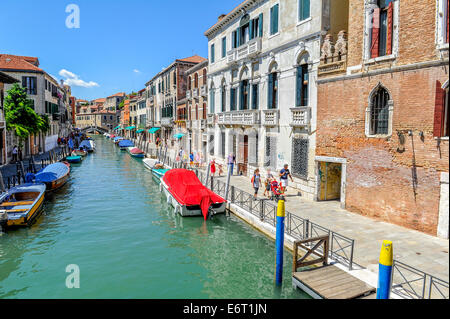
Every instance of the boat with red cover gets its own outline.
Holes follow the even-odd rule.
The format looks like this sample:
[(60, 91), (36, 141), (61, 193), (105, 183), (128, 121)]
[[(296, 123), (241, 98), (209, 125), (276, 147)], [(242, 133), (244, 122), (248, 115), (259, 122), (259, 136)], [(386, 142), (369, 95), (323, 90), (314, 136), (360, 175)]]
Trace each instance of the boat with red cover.
[(224, 213), (226, 206), (226, 200), (209, 189), (202, 184), (193, 171), (185, 169), (172, 169), (167, 171), (161, 179), (160, 190), (166, 195), (168, 204), (169, 202), (181, 216), (203, 216), (205, 220), (210, 216), (220, 213)]

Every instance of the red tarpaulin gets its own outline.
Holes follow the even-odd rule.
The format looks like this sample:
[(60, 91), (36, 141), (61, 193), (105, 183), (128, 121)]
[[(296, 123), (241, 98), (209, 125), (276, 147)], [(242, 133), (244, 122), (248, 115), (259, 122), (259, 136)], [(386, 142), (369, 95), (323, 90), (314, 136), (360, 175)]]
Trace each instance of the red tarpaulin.
[(170, 192), (181, 205), (192, 206), (197, 205), (201, 207), (202, 213), (205, 219), (207, 218), (209, 206), (214, 203), (223, 203), (225, 200), (201, 184), (195, 173), (192, 171), (184, 169), (172, 169), (167, 171), (163, 177), (163, 181), (168, 187)]
[(133, 148), (129, 151), (133, 154), (142, 154), (145, 152), (140, 149), (136, 147), (134, 148)]

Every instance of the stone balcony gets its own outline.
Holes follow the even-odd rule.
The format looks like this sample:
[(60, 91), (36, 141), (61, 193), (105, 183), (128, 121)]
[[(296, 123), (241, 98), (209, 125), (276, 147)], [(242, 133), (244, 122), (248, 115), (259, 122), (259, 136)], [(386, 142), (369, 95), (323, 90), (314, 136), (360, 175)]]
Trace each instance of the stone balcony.
[(164, 126), (173, 126), (173, 119), (172, 117), (168, 117), (166, 118), (161, 118), (161, 125)]
[(277, 109), (269, 109), (267, 110), (263, 110), (262, 119), (262, 125), (267, 126), (275, 126), (279, 125), (279, 110)]
[(198, 98), (199, 96), (199, 90), (198, 88), (194, 88), (192, 91), (192, 94), (193, 98)]
[(191, 99), (192, 97), (192, 95), (191, 90), (187, 90), (186, 93), (186, 97), (187, 99)]
[(290, 126), (295, 127), (299, 127), (308, 128), (310, 127), (311, 119), (311, 108), (309, 107), (296, 107), (290, 109), (291, 111), (291, 115)]
[(212, 126), (215, 124), (215, 114), (208, 114), (207, 117), (207, 125)]
[(335, 75), (338, 73), (345, 73), (347, 69), (347, 35), (345, 31), (339, 31), (338, 38), (335, 43), (331, 34), (327, 34), (325, 38), (322, 46), (321, 51), (320, 63), (318, 67), (318, 75), (321, 76)]
[(247, 43), (227, 52), (227, 63), (230, 64), (237, 62), (240, 60), (259, 54), (261, 52), (262, 44), (261, 37), (260, 39), (259, 37), (252, 40)]
[(218, 117), (217, 123), (224, 125), (242, 125), (251, 126), (260, 124), (260, 110), (238, 110), (240, 111), (235, 111), (220, 113), (217, 115)]
[(206, 97), (207, 95), (207, 87), (208, 86), (204, 85), (200, 88), (200, 94), (202, 97)]

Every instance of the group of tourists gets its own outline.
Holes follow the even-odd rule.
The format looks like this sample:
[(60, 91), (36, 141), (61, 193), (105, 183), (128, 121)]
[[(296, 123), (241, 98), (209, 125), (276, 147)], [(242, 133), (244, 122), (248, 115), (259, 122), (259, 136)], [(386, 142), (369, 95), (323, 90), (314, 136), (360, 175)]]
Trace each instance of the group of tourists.
[[(280, 178), (279, 193), (283, 196), (287, 190), (288, 184), (288, 177), (293, 183), (293, 179), (288, 167), (288, 164), (285, 164), (278, 174), (279, 180)], [(266, 174), (264, 192), (263, 196), (268, 196), (266, 197), (271, 198), (272, 187), (272, 183), (277, 180), (272, 173), (270, 168), (268, 168)], [(252, 185), (254, 189), (254, 199), (256, 200), (259, 189), (261, 185), (261, 180), (260, 171), (258, 167), (254, 172), (254, 174), (251, 180)]]
[(187, 152), (181, 148), (177, 154), (176, 158), (176, 162), (181, 162), (187, 165), (188, 164), (192, 167), (201, 167), (204, 165), (205, 161), (202, 152), (198, 151), (199, 152)]

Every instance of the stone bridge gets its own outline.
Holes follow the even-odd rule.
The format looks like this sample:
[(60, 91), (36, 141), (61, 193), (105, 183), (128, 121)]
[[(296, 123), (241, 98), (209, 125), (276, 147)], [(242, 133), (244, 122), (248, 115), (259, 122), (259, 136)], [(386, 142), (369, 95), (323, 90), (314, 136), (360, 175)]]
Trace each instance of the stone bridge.
[(86, 133), (90, 133), (97, 132), (101, 134), (103, 134), (109, 132), (109, 128), (107, 128), (99, 126), (90, 126), (81, 129), (81, 132)]

